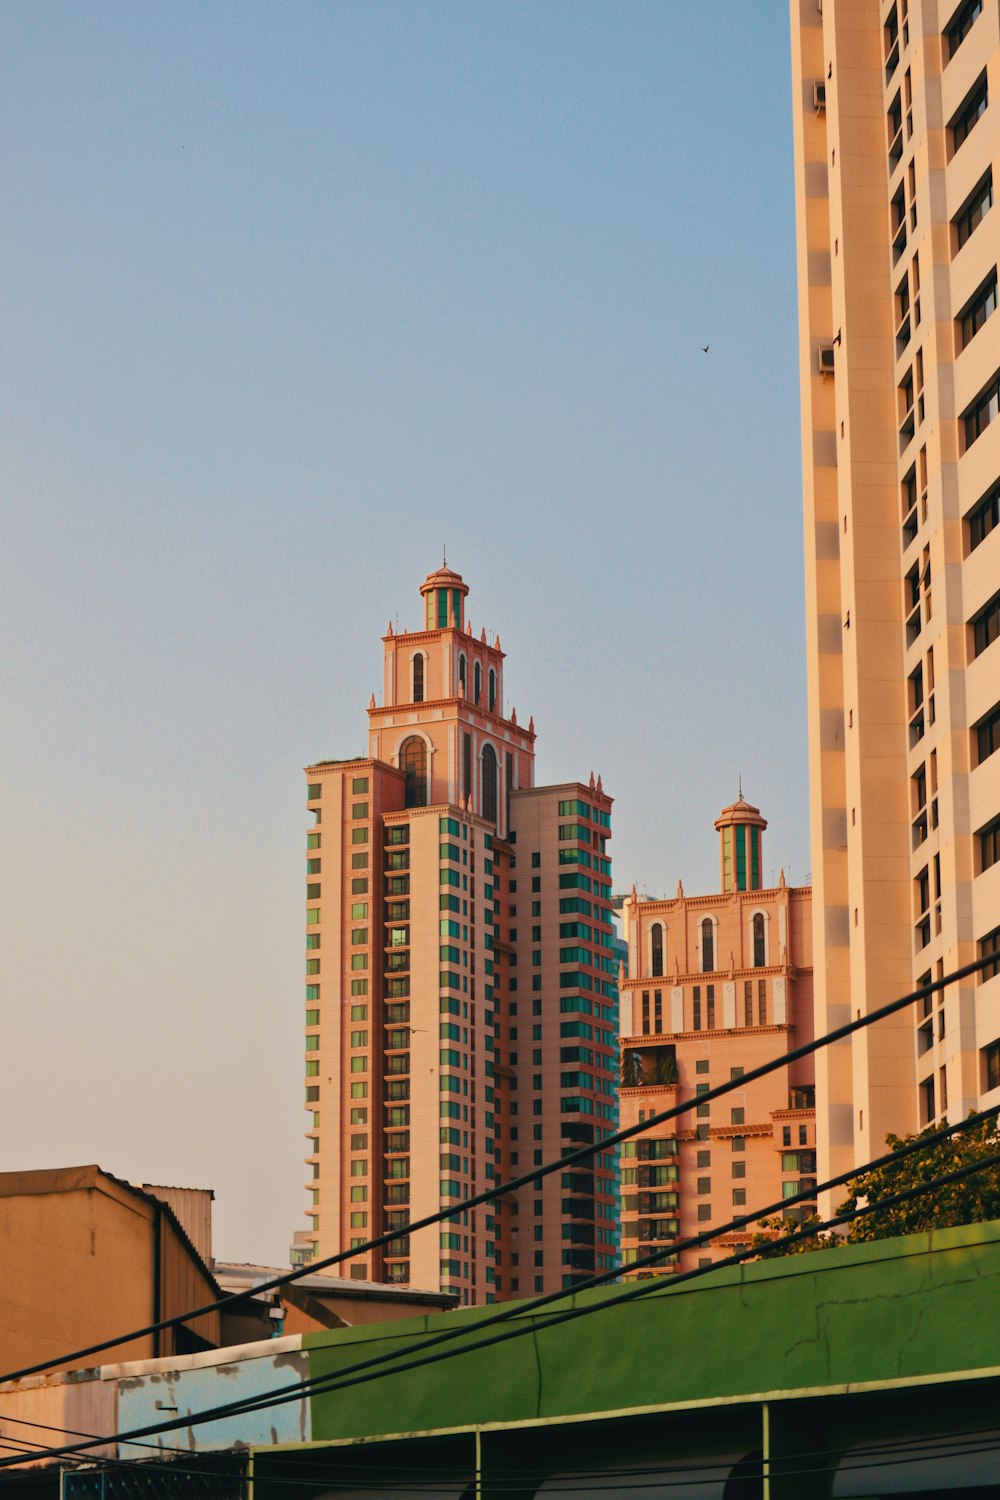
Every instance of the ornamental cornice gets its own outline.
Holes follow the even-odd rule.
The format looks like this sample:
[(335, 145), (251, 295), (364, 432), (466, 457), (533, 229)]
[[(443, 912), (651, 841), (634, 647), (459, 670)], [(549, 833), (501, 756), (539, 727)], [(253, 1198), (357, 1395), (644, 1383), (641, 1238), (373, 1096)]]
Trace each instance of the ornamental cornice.
[(731, 1028), (717, 1027), (681, 1032), (640, 1033), (620, 1038), (621, 1044), (634, 1045), (638, 1049), (647, 1046), (672, 1043), (679, 1040), (705, 1040), (717, 1036), (731, 1037), (748, 1033), (762, 1034), (785, 1034), (795, 1030), (794, 1024), (786, 1023), (781, 1025), (770, 1024), (763, 1026), (738, 1026)]
[[(773, 1126), (766, 1124), (753, 1124), (735, 1125), (709, 1126), (708, 1137), (723, 1139), (736, 1137), (773, 1138)], [(688, 1127), (676, 1131), (677, 1138), (684, 1141), (693, 1141), (704, 1138), (699, 1136), (697, 1127)]]
[(659, 898), (637, 897), (634, 903), (630, 902), (632, 913), (667, 913), (683, 908), (717, 908), (729, 905), (758, 906), (787, 896), (801, 899), (812, 894), (812, 886), (795, 887), (778, 885), (774, 887), (699, 895), (684, 894)]
[(453, 636), (457, 644), (466, 646), (468, 650), (477, 649), (498, 660), (504, 660), (507, 654), (500, 648), (478, 638), (456, 626), (448, 626), (422, 631), (402, 631), (383, 635), (382, 640), (385, 645), (395, 645), (404, 643), (408, 646), (436, 643), (446, 636)]
[(409, 715), (417, 716), (412, 724), (400, 723), (399, 728), (419, 728), (428, 721), (421, 716), (428, 710), (442, 710), (450, 708), (464, 708), (474, 719), (479, 727), (488, 731), (489, 726), (497, 725), (526, 741), (532, 741), (537, 737), (536, 732), (530, 725), (526, 727), (515, 721), (490, 712), (479, 705), (471, 704), (467, 698), (459, 695), (443, 699), (428, 700), (418, 703), (400, 703), (389, 705), (369, 705), (367, 712), (370, 719)]
[(681, 987), (686, 984), (705, 983), (724, 984), (755, 977), (784, 977), (795, 983), (800, 977), (813, 974), (812, 966), (800, 968), (792, 964), (736, 968), (732, 971), (686, 971), (667, 975), (647, 976), (627, 976), (620, 987), (629, 989), (656, 988), (667, 989)]

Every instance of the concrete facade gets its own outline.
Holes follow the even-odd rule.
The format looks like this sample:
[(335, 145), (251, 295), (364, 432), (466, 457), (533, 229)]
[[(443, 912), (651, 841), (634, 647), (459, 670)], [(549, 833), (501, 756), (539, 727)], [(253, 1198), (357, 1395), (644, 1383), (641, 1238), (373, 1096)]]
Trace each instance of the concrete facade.
[[(1000, 319), (994, 318), (1000, 224), (993, 205), (993, 178), (1000, 165), (1000, 15), (997, 0), (956, 4), (928, 0), (791, 0), (806, 561), (807, 635), (817, 1029), (824, 1031), (1000, 947), (1000, 695), (998, 486), (1000, 482)], [(1000, 1099), (1000, 979), (989, 971), (818, 1056), (819, 1174), (824, 1177), (877, 1155), (885, 1137)]]
[[(319, 1257), (354, 1248), (350, 1276), (455, 1291), (466, 1304), (562, 1286), (611, 1264), (615, 1249), (614, 1162), (608, 1156), (564, 1186), (558, 1178), (411, 1238), (406, 1225), (558, 1154), (562, 1144), (588, 1143), (616, 1128), (617, 967), (610, 955), (610, 799), (595, 778), (548, 788), (534, 786), (535, 731), (505, 707), (504, 656), (498, 637), (475, 636), (465, 611), (467, 584), (444, 566), (421, 585), (423, 628), (384, 635), (381, 701), (370, 700), (368, 757), (351, 761), (321, 761), (308, 768), (306, 945), (306, 1104), (311, 1111), (312, 1242)], [(400, 1236), (381, 1252), (362, 1252), (366, 1240), (398, 1228)]]
[[(621, 1126), (632, 1126), (812, 1040), (813, 1034), (811, 890), (786, 886), (783, 871), (776, 889), (762, 888), (764, 818), (742, 797), (717, 819), (721, 892), (661, 900), (627, 898), (621, 911), (628, 948), (628, 972), (621, 984)], [(623, 1260), (626, 1267), (640, 1257), (760, 1206), (816, 1186), (815, 1065), (809, 1057), (636, 1137), (621, 1146)], [(749, 1242), (749, 1231), (723, 1233), (709, 1244), (668, 1257), (657, 1270), (677, 1271), (708, 1263)], [(809, 1204), (788, 1211), (798, 1220), (816, 1209)]]

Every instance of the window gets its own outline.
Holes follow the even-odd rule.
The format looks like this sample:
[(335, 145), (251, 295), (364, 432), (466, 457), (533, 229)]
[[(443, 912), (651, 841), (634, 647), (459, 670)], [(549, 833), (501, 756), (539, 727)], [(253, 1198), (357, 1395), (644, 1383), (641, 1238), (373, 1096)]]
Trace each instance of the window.
[(1000, 593), (997, 593), (970, 622), (973, 636), (973, 657), (977, 657), (987, 649), (1000, 633)]
[(352, 794), (358, 795), (363, 794), (367, 794), (369, 789), (369, 782), (367, 777), (352, 778)]
[(997, 272), (994, 268), (972, 297), (960, 314), (958, 320), (961, 336), (961, 347), (965, 349), (996, 309), (997, 303)]
[(495, 824), (497, 820), (497, 758), (492, 746), (487, 744), (484, 748), (482, 754), (482, 817)]
[(989, 713), (975, 725), (973, 730), (976, 753), (976, 765), (981, 764), (1000, 748), (1000, 704), (997, 704)]
[(1000, 1040), (982, 1049), (984, 1084), (984, 1090), (988, 1092), (1000, 1088)]
[(419, 703), (424, 702), (424, 656), (418, 652), (412, 659), (412, 702)]
[(701, 945), (702, 967), (703, 972), (713, 972), (715, 967), (714, 956), (714, 931), (712, 919), (707, 917), (702, 920), (701, 927)]
[(980, 972), (978, 978), (978, 983), (984, 983), (1000, 974), (1000, 926), (989, 932), (978, 943), (978, 957), (983, 959), (993, 956), (994, 961), (983, 968)]
[(946, 26), (944, 34), (947, 46), (947, 58), (951, 60), (983, 9), (983, 0), (963, 0)]
[(494, 669), (490, 667), (488, 675), (488, 707), (491, 712), (495, 710), (496, 704), (496, 692), (497, 682), (496, 673)]
[(665, 947), (664, 942), (664, 929), (662, 923), (654, 923), (651, 930), (651, 974), (655, 977), (662, 976), (664, 972)]
[(975, 550), (1000, 523), (1000, 484), (996, 484), (973, 508), (965, 518), (968, 530), (968, 551)]
[(314, 783), (307, 786), (307, 800), (315, 800), (321, 798), (322, 794), (322, 783)]
[(762, 979), (758, 981), (758, 1024), (765, 1027), (767, 1020), (766, 981)]
[(756, 913), (753, 918), (753, 957), (754, 967), (764, 967), (766, 962), (765, 949), (765, 919), (763, 913)]
[(482, 669), (481, 665), (477, 660), (474, 664), (473, 680), (474, 684), (474, 704), (480, 704), (482, 684)]
[(697, 1220), (700, 1222), (710, 1222), (711, 1218), (711, 1205), (706, 1203), (697, 1204)]
[(399, 769), (403, 771), (405, 778), (404, 802), (406, 807), (422, 807), (428, 805), (427, 776), (427, 746), (420, 736), (411, 736), (402, 743), (399, 754)]
[(957, 152), (965, 141), (986, 110), (988, 101), (987, 76), (984, 71), (962, 103), (949, 125), (952, 138), (952, 153)]
[(463, 799), (471, 795), (472, 787), (472, 735), (467, 731), (463, 731), (463, 776), (462, 785)]
[(953, 220), (956, 233), (956, 248), (961, 249), (989, 211), (993, 204), (993, 187), (992, 168), (990, 168), (974, 189)]
[(1000, 816), (977, 832), (976, 839), (979, 857), (979, 868), (977, 873), (981, 873), (990, 868), (1000, 860)]
[(697, 1030), (702, 1030), (701, 995), (701, 990), (700, 986), (694, 986), (692, 993), (692, 1029)]
[(1000, 409), (1000, 373), (992, 377), (988, 385), (976, 398), (961, 416), (964, 425), (965, 445), (967, 451), (995, 419)]
[(464, 653), (460, 653), (459, 658), (459, 680), (461, 695), (465, 697), (467, 685), (467, 660)]
[(753, 983), (751, 979), (744, 982), (744, 1024), (749, 1027), (753, 1025)]

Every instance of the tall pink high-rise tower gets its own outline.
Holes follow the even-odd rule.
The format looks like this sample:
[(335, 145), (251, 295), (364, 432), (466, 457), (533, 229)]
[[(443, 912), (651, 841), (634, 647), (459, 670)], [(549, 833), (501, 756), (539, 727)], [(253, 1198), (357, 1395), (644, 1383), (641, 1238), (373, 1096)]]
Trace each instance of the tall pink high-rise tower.
[[(444, 566), (422, 583), (423, 629), (385, 635), (382, 703), (370, 700), (368, 758), (322, 761), (308, 768), (306, 980), (306, 1104), (311, 1111), (312, 1239), (317, 1256), (355, 1248), (350, 1275), (456, 1290), (467, 1304), (557, 1288), (611, 1265), (616, 1242), (613, 1153), (411, 1238), (406, 1224), (614, 1130), (616, 1121), (617, 999), (610, 919), (610, 800), (595, 779), (546, 788), (534, 787), (534, 725), (504, 711), (504, 656), (499, 640), (474, 635), (465, 613), (467, 584)], [(398, 1227), (401, 1235), (382, 1252), (360, 1251), (367, 1239)]]

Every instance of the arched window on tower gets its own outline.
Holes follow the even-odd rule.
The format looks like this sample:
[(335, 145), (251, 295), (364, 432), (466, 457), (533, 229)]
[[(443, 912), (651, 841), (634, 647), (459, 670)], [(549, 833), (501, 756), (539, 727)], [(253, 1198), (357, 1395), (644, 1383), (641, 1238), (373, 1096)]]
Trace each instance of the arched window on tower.
[(484, 819), (495, 824), (497, 820), (497, 795), (498, 791), (497, 780), (497, 759), (493, 748), (487, 744), (482, 751), (482, 815)]
[(401, 746), (399, 754), (399, 769), (404, 772), (405, 780), (404, 800), (406, 807), (419, 807), (426, 806), (428, 802), (427, 773), (427, 747), (423, 739), (418, 736), (410, 736)]
[(664, 972), (665, 953), (664, 930), (662, 923), (654, 923), (651, 930), (651, 976), (656, 977), (662, 976)]
[(424, 657), (420, 652), (413, 657), (412, 668), (412, 702), (417, 703), (424, 702)]
[(495, 670), (491, 668), (488, 675), (488, 707), (491, 712), (495, 710), (496, 702), (496, 688), (497, 682)]
[(481, 699), (482, 679), (482, 670), (480, 662), (475, 662), (473, 678), (474, 684), (474, 703), (478, 705)]
[(464, 697), (466, 693), (467, 683), (467, 660), (465, 654), (461, 653), (459, 656), (459, 677), (460, 693)]
[(701, 927), (702, 972), (713, 972), (715, 968), (714, 943), (714, 929), (712, 919), (707, 917), (702, 920)]
[(758, 912), (753, 916), (753, 961), (755, 967), (762, 967), (766, 964), (765, 941), (765, 919), (763, 914)]

